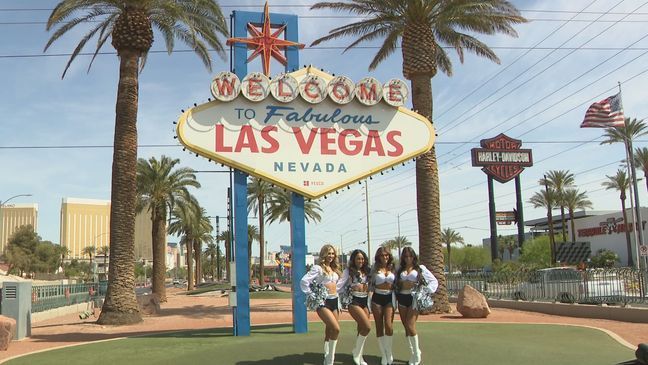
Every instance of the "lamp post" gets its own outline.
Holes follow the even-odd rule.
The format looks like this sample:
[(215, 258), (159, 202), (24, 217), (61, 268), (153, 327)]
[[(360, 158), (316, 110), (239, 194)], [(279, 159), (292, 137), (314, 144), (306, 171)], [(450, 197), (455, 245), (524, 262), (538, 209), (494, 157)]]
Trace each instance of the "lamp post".
[(5, 249), (5, 242), (3, 238), (4, 230), (3, 231), (4, 225), (4, 220), (2, 207), (4, 206), (11, 200), (18, 197), (29, 197), (33, 195), (31, 194), (19, 194), (10, 197), (4, 201), (0, 200), (0, 245), (3, 253)]
[[(396, 217), (397, 219), (397, 235), (400, 239), (401, 235), (400, 224), (400, 217), (405, 214), (417, 210), (416, 208), (413, 208), (400, 213), (395, 214), (389, 211), (383, 210), (376, 210), (372, 211), (375, 212), (386, 213)], [(400, 243), (399, 241), (398, 248), (398, 255), (400, 258), (401, 250)]]
[[(358, 231), (358, 229), (353, 229), (344, 232), (340, 234), (340, 256), (345, 255), (343, 245), (343, 236), (349, 233)], [(336, 232), (328, 230), (327, 230), (324, 232), (336, 233)], [(343, 265), (345, 264), (343, 263), (342, 263)]]

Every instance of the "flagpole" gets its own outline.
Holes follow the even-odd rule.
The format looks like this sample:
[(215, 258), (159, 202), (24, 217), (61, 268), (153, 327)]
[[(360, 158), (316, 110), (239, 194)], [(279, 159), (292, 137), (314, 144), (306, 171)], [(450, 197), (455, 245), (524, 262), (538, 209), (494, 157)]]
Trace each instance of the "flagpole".
[[(626, 149), (627, 163), (629, 164), (631, 176), (631, 186), (630, 188), (631, 196), (634, 196), (634, 214), (633, 214), (635, 222), (633, 229), (637, 238), (636, 253), (637, 268), (640, 268), (639, 245), (644, 245), (643, 224), (641, 214), (641, 210), (638, 193), (636, 175), (636, 170), (634, 161), (632, 141), (624, 132), (624, 140)], [(622, 101), (621, 90), (621, 83), (618, 82), (619, 93)], [(624, 128), (628, 128), (627, 127), (624, 122)]]
[[(636, 214), (634, 201), (633, 196), (633, 192), (635, 191), (633, 182), (627, 185), (629, 185), (630, 194), (631, 212), (633, 222), (632, 226), (634, 241), (635, 248), (634, 253), (636, 257), (636, 265), (637, 269), (640, 269), (639, 244), (639, 234), (637, 230), (638, 225), (637, 224), (638, 220)], [(626, 148), (626, 166), (628, 174), (631, 178), (632, 175), (630, 161), (631, 158), (628, 153), (628, 146), (626, 140), (624, 136), (624, 144)], [(632, 254), (631, 252), (628, 252), (628, 256)], [(626, 227), (627, 230), (630, 227)]]

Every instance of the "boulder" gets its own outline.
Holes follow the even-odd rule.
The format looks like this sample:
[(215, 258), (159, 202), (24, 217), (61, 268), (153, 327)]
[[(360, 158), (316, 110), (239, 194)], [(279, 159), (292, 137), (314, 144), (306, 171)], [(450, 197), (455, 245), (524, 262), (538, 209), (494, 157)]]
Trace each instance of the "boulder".
[(635, 353), (637, 360), (641, 365), (648, 365), (648, 344), (646, 343), (642, 343), (640, 344), (639, 344), (637, 349)]
[(137, 299), (139, 306), (141, 314), (146, 315), (157, 315), (160, 311), (160, 300), (159, 295), (155, 294), (149, 294), (137, 296)]
[(12, 340), (13, 340), (16, 329), (16, 320), (12, 318), (0, 315), (0, 351), (7, 351)]
[(466, 285), (459, 291), (457, 305), (457, 311), (467, 318), (486, 318), (491, 312), (485, 296), (471, 286), (470, 285)]

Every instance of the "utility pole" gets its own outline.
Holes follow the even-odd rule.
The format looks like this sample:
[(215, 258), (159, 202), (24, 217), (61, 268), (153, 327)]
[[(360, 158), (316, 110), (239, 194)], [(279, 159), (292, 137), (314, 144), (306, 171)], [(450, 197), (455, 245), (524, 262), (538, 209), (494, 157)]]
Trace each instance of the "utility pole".
[(367, 228), (367, 254), (369, 262), (369, 265), (371, 265), (371, 258), (372, 258), (370, 238), (370, 220), (369, 201), (368, 184), (367, 179), (364, 180), (365, 186), (365, 194), (366, 210), (366, 214), (367, 220), (366, 218)]

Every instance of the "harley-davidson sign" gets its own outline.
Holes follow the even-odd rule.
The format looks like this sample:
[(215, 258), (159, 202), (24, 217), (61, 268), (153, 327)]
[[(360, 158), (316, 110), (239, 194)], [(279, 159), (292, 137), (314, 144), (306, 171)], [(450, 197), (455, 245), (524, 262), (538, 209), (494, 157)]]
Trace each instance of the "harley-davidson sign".
[(382, 84), (369, 76), (356, 83), (343, 76), (333, 76), (311, 67), (307, 68), (270, 79), (261, 73), (251, 73), (241, 80), (234, 73), (223, 72), (216, 76), (211, 86), (212, 95), (217, 99), (188, 110), (180, 118), (177, 129), (180, 142), (190, 150), (205, 157), (265, 179), (310, 198), (317, 198), (380, 171), (429, 151), (433, 145), (435, 134), (430, 122), (424, 117), (403, 107), (407, 97), (407, 86), (403, 81), (394, 79)]
[(472, 165), (482, 167), (482, 171), (501, 183), (509, 181), (519, 175), (525, 168), (533, 165), (532, 160), (532, 154), (530, 149), (520, 149), (522, 144), (521, 140), (517, 140), (502, 134), (493, 138), (480, 140), (480, 145), (484, 148), (475, 148), (471, 150), (472, 158)]

